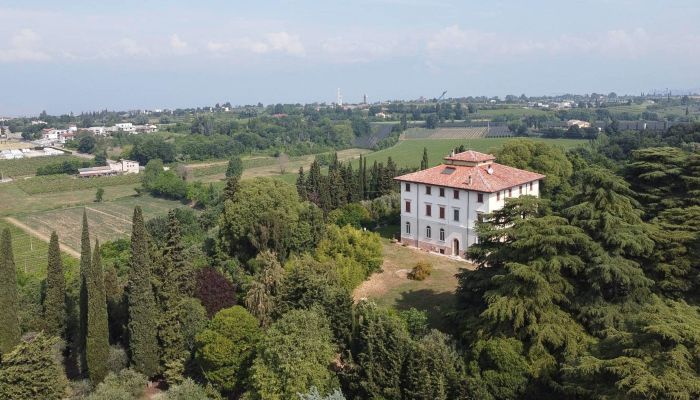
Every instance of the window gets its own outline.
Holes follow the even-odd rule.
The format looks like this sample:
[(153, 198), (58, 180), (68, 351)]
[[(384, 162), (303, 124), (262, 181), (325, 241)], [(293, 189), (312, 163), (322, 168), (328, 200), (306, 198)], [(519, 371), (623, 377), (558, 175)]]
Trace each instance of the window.
[(455, 199), (459, 199), (459, 190), (454, 190), (453, 193), (453, 198)]
[(509, 188), (508, 191), (508, 197), (512, 197), (512, 189)]
[(444, 241), (445, 239), (445, 232), (443, 228), (441, 228), (439, 232), (439, 239), (440, 241)]
[(431, 228), (432, 227), (428, 226), (426, 228), (426, 238), (431, 238)]
[(522, 195), (522, 185), (520, 185), (519, 188), (519, 193), (517, 194)]
[(410, 222), (407, 221), (405, 225), (405, 233), (410, 235), (411, 231), (411, 226)]
[(453, 212), (453, 217), (454, 221), (458, 221), (460, 220), (459, 215), (459, 209), (454, 209)]
[(477, 196), (477, 201), (478, 203), (482, 203), (484, 202), (483, 199), (483, 195), (482, 193), (478, 193)]
[(411, 203), (408, 201), (406, 201), (405, 204), (405, 212), (410, 213), (411, 211)]
[(426, 204), (425, 215), (427, 216), (431, 216), (432, 212), (432, 208), (430, 204)]
[(529, 185), (529, 190), (532, 191), (533, 189), (533, 182), (530, 182)]
[(500, 201), (500, 196), (501, 192), (499, 190), (497, 193), (496, 200), (499, 201)]
[(439, 196), (441, 197), (445, 197), (445, 192), (444, 188), (439, 188)]
[(439, 218), (441, 219), (445, 219), (445, 209), (444, 207), (440, 207), (439, 212)]
[(410, 192), (411, 187), (410, 183), (405, 183), (405, 190), (406, 192)]
[(431, 186), (426, 186), (425, 189), (425, 194), (427, 195), (431, 195)]

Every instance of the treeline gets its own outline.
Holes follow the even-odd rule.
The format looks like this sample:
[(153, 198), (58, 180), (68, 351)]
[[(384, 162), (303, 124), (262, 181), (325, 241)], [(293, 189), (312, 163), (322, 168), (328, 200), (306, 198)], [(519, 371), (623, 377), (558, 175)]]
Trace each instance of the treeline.
[[(396, 191), (397, 185), (394, 181), (394, 177), (411, 171), (411, 169), (399, 169), (389, 156), (386, 165), (375, 160), (368, 170), (366, 158), (360, 157), (357, 171), (353, 170), (352, 162), (342, 163), (335, 152), (329, 161), (324, 158), (314, 160), (309, 169), (307, 176), (300, 167), (296, 185), (298, 194), (303, 199), (311, 201), (322, 209), (326, 213), (332, 210), (340, 208), (348, 204), (376, 198)], [(328, 175), (321, 174), (321, 163), (328, 163)]]

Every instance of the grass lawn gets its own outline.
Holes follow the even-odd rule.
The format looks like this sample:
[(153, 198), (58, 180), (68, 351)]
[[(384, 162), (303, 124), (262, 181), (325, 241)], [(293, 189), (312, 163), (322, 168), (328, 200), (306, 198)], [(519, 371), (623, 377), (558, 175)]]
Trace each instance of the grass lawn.
[[(446, 322), (446, 315), (454, 310), (454, 291), (457, 286), (457, 280), (455, 276), (461, 268), (475, 268), (472, 264), (461, 261), (392, 243), (388, 239), (382, 238), (384, 260), (381, 273), (374, 274), (354, 291), (353, 295), (356, 300), (366, 298), (374, 300), (378, 305), (399, 310), (406, 310), (412, 307), (427, 313), (429, 324), (433, 327), (445, 330), (451, 325)], [(408, 279), (406, 275), (418, 261), (426, 261), (432, 264), (433, 271), (430, 277), (423, 281), (416, 281)]]
[[(469, 149), (484, 152), (493, 152), (509, 141), (516, 140), (523, 138), (479, 138), (475, 139), (427, 139), (405, 140), (399, 141), (395, 146), (375, 152), (366, 155), (367, 163), (369, 168), (375, 160), (379, 162), (385, 163), (390, 155), (399, 167), (419, 167), (424, 147), (427, 148), (430, 165), (436, 165), (442, 162), (443, 157), (447, 155), (454, 148), (462, 144)], [(565, 139), (553, 139), (531, 138), (529, 140), (546, 143), (563, 147), (567, 149), (580, 145), (585, 144), (587, 140)]]
[[(0, 219), (0, 231), (9, 228), (11, 233), (13, 252), (16, 266), (18, 270), (28, 274), (42, 277), (46, 274), (48, 250), (48, 243), (29, 234), (3, 219)], [(77, 270), (78, 260), (65, 253), (61, 253), (65, 271), (73, 271)]]

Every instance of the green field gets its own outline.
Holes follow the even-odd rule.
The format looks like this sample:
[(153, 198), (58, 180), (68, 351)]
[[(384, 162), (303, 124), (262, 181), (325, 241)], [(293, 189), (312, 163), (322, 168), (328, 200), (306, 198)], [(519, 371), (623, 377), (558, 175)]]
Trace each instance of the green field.
[(90, 227), (91, 239), (98, 239), (102, 242), (128, 237), (131, 233), (131, 221), (135, 205), (141, 206), (146, 220), (157, 216), (166, 214), (170, 209), (185, 206), (180, 202), (156, 198), (148, 195), (124, 197), (110, 202), (88, 204), (84, 206), (72, 207), (33, 213), (16, 216), (18, 220), (41, 234), (48, 236), (54, 229), (58, 234), (61, 242), (75, 250), (80, 250), (80, 242), (83, 210), (87, 210), (88, 222)]
[[(390, 155), (399, 167), (419, 167), (423, 151), (423, 148), (427, 148), (429, 161), (430, 165), (436, 165), (440, 163), (445, 156), (449, 154), (451, 150), (460, 145), (465, 145), (466, 148), (482, 152), (493, 152), (509, 141), (518, 140), (518, 138), (479, 138), (466, 140), (460, 139), (426, 139), (406, 140), (400, 141), (395, 146), (375, 152), (366, 155), (368, 167), (375, 161), (385, 163)], [(587, 143), (587, 140), (565, 139), (550, 139), (532, 138), (531, 140), (538, 142), (542, 142), (563, 147), (567, 149)]]
[(476, 116), (472, 118), (501, 116), (512, 117), (541, 116), (546, 115), (552, 115), (552, 111), (545, 110), (536, 108), (537, 109), (530, 108), (516, 107), (511, 108), (497, 109), (479, 109)]
[(102, 187), (114, 186), (132, 184), (140, 182), (140, 175), (136, 174), (130, 174), (115, 176), (84, 178), (80, 178), (75, 176), (60, 174), (62, 175), (55, 175), (37, 176), (18, 180), (12, 184), (17, 185), (21, 190), (30, 195), (37, 194), (90, 189), (95, 189)]
[(37, 169), (44, 166), (60, 162), (72, 160), (79, 160), (84, 161), (87, 159), (69, 155), (60, 155), (56, 156), (48, 156), (28, 158), (8, 160), (0, 160), (0, 171), (5, 176), (14, 177), (18, 177), (35, 175)]
[[(47, 265), (48, 243), (30, 235), (19, 228), (0, 218), (0, 229), (10, 228), (11, 233), (14, 258), (17, 269), (29, 275), (41, 276), (45, 275)], [(77, 260), (63, 252), (62, 256), (64, 267), (67, 271), (76, 270), (77, 264)]]

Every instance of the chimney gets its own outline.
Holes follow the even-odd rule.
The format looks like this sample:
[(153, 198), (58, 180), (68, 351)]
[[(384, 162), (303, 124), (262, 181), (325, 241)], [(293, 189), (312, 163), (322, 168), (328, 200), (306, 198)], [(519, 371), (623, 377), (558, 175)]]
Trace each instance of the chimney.
[(492, 175), (494, 171), (493, 167), (490, 164), (487, 170), (487, 173), (490, 175)]
[(468, 177), (468, 183), (467, 181), (468, 186), (471, 186), (472, 184), (472, 177), (470, 174)]

